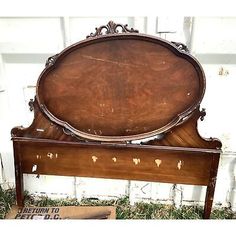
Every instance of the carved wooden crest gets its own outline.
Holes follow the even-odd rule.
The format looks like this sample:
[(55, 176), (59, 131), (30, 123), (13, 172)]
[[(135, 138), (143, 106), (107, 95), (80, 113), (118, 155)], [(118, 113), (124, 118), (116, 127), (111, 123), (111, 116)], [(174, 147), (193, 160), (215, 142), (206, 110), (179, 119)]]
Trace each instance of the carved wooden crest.
[(106, 34), (112, 34), (119, 33), (119, 29), (121, 29), (121, 32), (124, 33), (137, 33), (140, 31), (136, 30), (132, 29), (134, 28), (128, 29), (128, 25), (117, 24), (110, 20), (106, 26), (100, 26), (99, 28), (95, 28), (96, 32), (91, 34), (87, 36), (87, 38), (94, 37)]
[[(183, 51), (183, 45), (175, 45), (165, 40), (156, 37), (140, 34), (135, 30), (110, 21), (106, 26), (99, 27), (94, 34), (90, 34), (89, 38), (67, 48), (59, 54), (50, 58), (45, 69), (40, 76), (37, 85), (37, 101), (43, 113), (52, 121), (62, 126), (67, 130), (78, 136), (88, 139), (104, 141), (125, 141), (145, 138), (165, 132), (189, 118), (194, 110), (198, 107), (203, 97), (205, 89), (205, 80), (204, 73), (199, 63), (191, 56)], [(117, 28), (121, 29), (120, 34)]]

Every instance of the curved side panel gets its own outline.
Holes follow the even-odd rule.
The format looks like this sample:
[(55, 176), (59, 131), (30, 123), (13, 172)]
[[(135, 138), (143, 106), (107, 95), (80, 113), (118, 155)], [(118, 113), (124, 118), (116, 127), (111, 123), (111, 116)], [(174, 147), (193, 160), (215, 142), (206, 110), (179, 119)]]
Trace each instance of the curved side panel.
[(30, 103), (30, 110), (35, 112), (34, 113), (34, 119), (32, 123), (29, 127), (25, 128), (21, 126), (15, 127), (11, 130), (11, 133), (12, 139), (16, 139), (22, 137), (26, 138), (41, 139), (48, 139), (64, 141), (79, 141), (78, 137), (77, 137), (72, 133), (66, 133), (66, 132), (63, 128), (63, 127), (57, 125), (57, 124), (50, 122), (46, 116), (40, 110), (37, 101), (35, 100), (35, 101)]
[(202, 148), (217, 149), (221, 149), (222, 145), (221, 141), (219, 139), (215, 138), (205, 138), (201, 137), (198, 131), (197, 124), (197, 123), (200, 117), (201, 121), (205, 115), (205, 110), (199, 111), (199, 108), (197, 108), (192, 117), (186, 122), (176, 127), (175, 127), (170, 131), (165, 134), (164, 138), (163, 138), (159, 140), (152, 140), (142, 144), (153, 145), (170, 146), (185, 147)]

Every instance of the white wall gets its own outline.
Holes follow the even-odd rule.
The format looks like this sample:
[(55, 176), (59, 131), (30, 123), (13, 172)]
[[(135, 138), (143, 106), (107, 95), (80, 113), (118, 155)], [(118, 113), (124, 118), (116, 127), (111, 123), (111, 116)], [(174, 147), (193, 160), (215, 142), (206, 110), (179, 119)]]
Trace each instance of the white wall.
[[(199, 129), (202, 136), (207, 137), (211, 136), (220, 138), (223, 143), (223, 148), (215, 196), (215, 203), (220, 203), (226, 205), (230, 202), (236, 209), (236, 186), (235, 182), (236, 170), (235, 166), (236, 162), (236, 136), (234, 123), (236, 116), (233, 111), (233, 103), (236, 99), (236, 94), (234, 90), (236, 83), (236, 35), (234, 31), (236, 24), (236, 18), (161, 17), (71, 17), (33, 18), (0, 18), (0, 145), (0, 151), (4, 166), (4, 179), (0, 169), (0, 181), (12, 185), (14, 184), (14, 172), (12, 146), (10, 139), (10, 129), (17, 125), (29, 126), (34, 115), (28, 109), (28, 100), (34, 97), (36, 81), (48, 57), (59, 52), (67, 46), (85, 38), (89, 34), (94, 31), (95, 27), (106, 24), (111, 20), (124, 24), (128, 23), (130, 27), (138, 28), (140, 32), (159, 36), (169, 40), (186, 43), (193, 54), (202, 64), (206, 74), (207, 86), (205, 97), (201, 106), (206, 108), (207, 115), (204, 121), (199, 123)], [(38, 179), (35, 175), (25, 175), (25, 188), (33, 193), (44, 193), (52, 197), (62, 197), (69, 196), (78, 198), (91, 196), (105, 198), (129, 194), (132, 202), (142, 200), (156, 200), (171, 201), (174, 194), (177, 204), (180, 200), (182, 190), (184, 203), (195, 201), (203, 203), (205, 195), (205, 187), (178, 185), (173, 193), (173, 184), (149, 183), (149, 182), (66, 177), (42, 176)]]

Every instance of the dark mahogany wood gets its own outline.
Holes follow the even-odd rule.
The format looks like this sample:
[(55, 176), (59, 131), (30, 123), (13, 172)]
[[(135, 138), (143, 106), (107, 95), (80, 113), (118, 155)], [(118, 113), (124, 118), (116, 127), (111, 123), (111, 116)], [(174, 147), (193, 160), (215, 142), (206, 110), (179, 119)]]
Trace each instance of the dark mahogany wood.
[[(47, 141), (38, 139), (37, 141), (28, 139), (24, 140), (15, 141), (22, 148), (21, 168), (24, 173), (47, 174), (55, 175), (76, 176), (76, 175), (90, 177), (88, 176), (108, 178), (140, 180), (174, 183), (172, 182), (180, 183), (202, 185), (207, 185), (210, 174), (210, 169), (212, 161), (212, 150), (204, 151), (200, 149), (181, 149), (183, 148), (170, 149), (166, 147), (131, 145), (116, 144), (116, 145), (89, 143), (57, 142)], [(32, 172), (32, 167), (37, 164), (37, 170)]]
[(209, 219), (210, 217), (212, 207), (214, 196), (216, 181), (217, 177), (217, 173), (219, 161), (219, 157), (217, 156), (213, 156), (212, 158), (212, 162), (210, 170), (210, 179), (208, 183), (207, 188), (205, 201), (204, 216), (203, 214), (204, 219)]
[(19, 206), (23, 206), (24, 193), (23, 188), (23, 175), (21, 161), (21, 153), (20, 144), (15, 142), (13, 142), (14, 158), (15, 171), (15, 175), (16, 193), (16, 197), (17, 203)]
[[(206, 139), (201, 137), (197, 129), (197, 123), (205, 117), (205, 110), (200, 111), (200, 105), (205, 89), (205, 78), (201, 65), (193, 57), (188, 54), (185, 46), (180, 43), (171, 43), (156, 37), (140, 34), (135, 30), (123, 25), (109, 21), (108, 25), (97, 28), (95, 33), (91, 33), (87, 39), (69, 47), (60, 53), (48, 59), (45, 70), (41, 73), (37, 85), (36, 99), (29, 102), (30, 109), (34, 111), (34, 120), (28, 128), (16, 127), (11, 130), (14, 150), (16, 181), (17, 204), (23, 207), (23, 173), (34, 174), (93, 177), (104, 178), (154, 181), (167, 183), (200, 185), (207, 186), (204, 214), (204, 218), (210, 217), (221, 150), (221, 142), (215, 138)], [(151, 140), (142, 142), (138, 145), (131, 142), (152, 136)]]
[(49, 119), (66, 128), (75, 134), (88, 139), (107, 141), (124, 141), (144, 138), (167, 131), (187, 117), (201, 102), (205, 89), (205, 78), (201, 67), (197, 61), (189, 55), (179, 50), (175, 46), (160, 39), (144, 35), (129, 33), (128, 35), (120, 34), (108, 36), (102, 36), (76, 44), (57, 55), (53, 62), (44, 71), (39, 78), (37, 88), (37, 99), (43, 111)]
[(211, 148), (220, 150), (222, 145), (220, 141), (221, 140), (219, 140), (215, 138), (202, 138), (198, 132), (197, 125), (197, 124), (200, 118), (201, 121), (205, 115), (205, 110), (201, 111), (197, 108), (193, 113), (192, 117), (181, 124), (175, 127), (171, 130), (170, 131), (165, 133), (165, 135), (163, 139), (154, 139), (145, 143), (145, 144), (154, 145), (176, 146), (186, 147), (205, 148)]

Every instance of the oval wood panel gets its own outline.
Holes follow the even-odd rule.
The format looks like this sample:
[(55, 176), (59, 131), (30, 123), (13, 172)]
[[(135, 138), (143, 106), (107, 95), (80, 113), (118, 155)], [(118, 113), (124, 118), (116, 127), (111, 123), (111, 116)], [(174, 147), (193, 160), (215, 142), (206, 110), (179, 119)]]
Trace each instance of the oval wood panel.
[(66, 49), (58, 56), (54, 64), (46, 68), (42, 73), (38, 81), (37, 90), (37, 100), (43, 112), (53, 121), (63, 126), (75, 134), (90, 139), (108, 141), (120, 141), (144, 138), (163, 132), (178, 124), (182, 119), (190, 115), (193, 110), (200, 104), (205, 90), (205, 81), (204, 74), (200, 65), (193, 57), (181, 52), (175, 47), (166, 41), (153, 37), (137, 34), (119, 34), (103, 36), (85, 40)]

